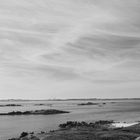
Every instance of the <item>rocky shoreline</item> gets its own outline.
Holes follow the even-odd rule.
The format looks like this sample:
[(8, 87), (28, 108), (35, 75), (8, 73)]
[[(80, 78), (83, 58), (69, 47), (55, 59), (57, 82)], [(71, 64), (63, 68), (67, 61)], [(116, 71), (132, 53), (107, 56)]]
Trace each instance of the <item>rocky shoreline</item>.
[(33, 132), (22, 132), (19, 138), (13, 138), (8, 140), (135, 140), (139, 138), (140, 134), (140, 123), (127, 127), (115, 128), (111, 127), (111, 124), (115, 122), (113, 120), (109, 121), (99, 120), (101, 121), (87, 123), (87, 122), (68, 121), (68, 122), (59, 125), (60, 129), (56, 130), (53, 130), (49, 132), (41, 132), (36, 134)]

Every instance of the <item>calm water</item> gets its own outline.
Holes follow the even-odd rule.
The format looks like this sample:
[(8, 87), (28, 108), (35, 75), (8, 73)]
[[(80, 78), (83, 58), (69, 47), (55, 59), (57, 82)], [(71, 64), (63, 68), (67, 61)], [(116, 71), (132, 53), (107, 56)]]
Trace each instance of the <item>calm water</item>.
[[(106, 104), (101, 106), (97, 105), (89, 106), (77, 106), (78, 103), (89, 102), (87, 101), (29, 101), (8, 102), (0, 102), (0, 106), (2, 104), (20, 104), (23, 106), (19, 107), (0, 107), (0, 113), (4, 112), (17, 111), (35, 110), (40, 109), (57, 109), (64, 110), (72, 112), (68, 114), (50, 115), (43, 115), (15, 116), (0, 116), (0, 140), (4, 140), (15, 136), (18, 136), (21, 132), (26, 131), (48, 131), (52, 129), (57, 129), (59, 124), (70, 120), (88, 121), (105, 120), (109, 119), (119, 121), (125, 121), (129, 122), (138, 121), (140, 120), (140, 100), (117, 100), (115, 101), (111, 100), (107, 101), (103, 101), (99, 100), (100, 101), (91, 101), (94, 102), (106, 102)], [(35, 106), (35, 104), (47, 104), (43, 106)], [(116, 103), (111, 103), (114, 102)]]

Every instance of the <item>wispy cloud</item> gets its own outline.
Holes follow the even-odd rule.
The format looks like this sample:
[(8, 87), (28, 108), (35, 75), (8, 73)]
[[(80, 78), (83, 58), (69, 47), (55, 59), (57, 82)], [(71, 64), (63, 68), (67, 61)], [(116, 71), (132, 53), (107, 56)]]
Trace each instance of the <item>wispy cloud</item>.
[[(21, 86), (26, 92), (31, 91), (33, 92), (33, 87), (38, 83), (34, 81), (39, 80), (42, 84), (38, 84), (38, 89), (42, 89), (42, 95), (44, 96), (45, 91), (50, 92), (45, 96), (52, 97), (51, 94), (54, 93), (53, 96), (57, 95), (55, 88), (49, 88), (45, 86), (45, 83), (49, 83), (50, 87), (67, 84), (65, 87), (61, 88), (60, 92), (71, 91), (71, 88), (80, 91), (83, 97), (85, 92), (81, 92), (90, 89), (90, 93), (95, 90), (99, 92), (103, 92), (103, 89), (100, 90), (100, 83), (104, 88), (103, 84), (110, 87), (111, 90), (116, 90), (116, 85), (118, 89), (121, 83), (120, 90), (121, 90), (124, 83), (127, 93), (128, 89), (126, 85), (132, 83), (134, 89), (134, 82), (138, 87), (140, 80), (140, 23), (139, 15), (140, 9), (140, 2), (136, 0), (110, 0), (106, 1), (98, 0), (32, 0), (0, 0), (0, 74), (1, 78), (0, 83), (4, 86), (0, 91), (10, 94), (4, 87), (19, 84), (15, 87), (14, 94), (17, 95), (16, 92)], [(31, 81), (27, 87), (25, 87), (27, 81)], [(83, 91), (82, 84), (86, 85)], [(68, 97), (67, 95), (63, 95), (63, 97)], [(14, 82), (12, 83), (12, 78)]]

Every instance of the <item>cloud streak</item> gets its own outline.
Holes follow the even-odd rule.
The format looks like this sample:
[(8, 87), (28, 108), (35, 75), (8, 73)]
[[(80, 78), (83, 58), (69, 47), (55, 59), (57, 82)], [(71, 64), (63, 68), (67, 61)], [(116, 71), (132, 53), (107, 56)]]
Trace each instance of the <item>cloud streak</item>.
[[(88, 97), (98, 96), (98, 93), (104, 93), (99, 95), (102, 97), (116, 97), (116, 89), (119, 89), (118, 97), (122, 95), (122, 91), (130, 94), (128, 86), (136, 89), (135, 97), (138, 97), (138, 89), (140, 82), (140, 23), (139, 15), (140, 9), (140, 2), (137, 0), (123, 0), (109, 0), (104, 2), (100, 0), (41, 0), (0, 0), (0, 74), (1, 78), (0, 82), (2, 86), (0, 90), (4, 95), (0, 98), (19, 97), (24, 98), (22, 90), (18, 96), (20, 87), (24, 92), (28, 99), (27, 93), (30, 91), (31, 96), (35, 93), (42, 92), (40, 98), (64, 97), (65, 98), (70, 97), (67, 93), (70, 93), (72, 98), (75, 97), (75, 92), (79, 92), (77, 97), (85, 97), (85, 92), (89, 93)], [(112, 94), (107, 92), (112, 90)], [(7, 85), (9, 89), (5, 89)], [(38, 94), (35, 98), (39, 98)], [(56, 91), (55, 87), (59, 88)], [(37, 83), (39, 79), (40, 84)], [(28, 80), (30, 83), (27, 84)]]

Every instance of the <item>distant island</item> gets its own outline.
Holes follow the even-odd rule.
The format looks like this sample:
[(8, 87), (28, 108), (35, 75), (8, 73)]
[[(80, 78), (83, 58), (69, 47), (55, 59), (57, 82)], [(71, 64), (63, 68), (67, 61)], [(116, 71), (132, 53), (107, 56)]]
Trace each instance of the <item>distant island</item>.
[(51, 109), (47, 109), (49, 110), (42, 110), (28, 111), (23, 112), (19, 111), (14, 111), (6, 113), (0, 113), (0, 115), (49, 115), (58, 114), (69, 113), (71, 112), (66, 111)]
[(101, 105), (101, 104), (105, 105), (107, 103), (98, 103), (89, 102), (85, 103), (82, 103), (76, 104), (80, 106), (93, 105)]
[(19, 106), (23, 106), (19, 104), (9, 104), (3, 105), (4, 104), (0, 105), (0, 107), (12, 107)]
[(76, 104), (80, 106), (91, 105), (99, 105), (99, 103), (87, 102), (88, 103), (84, 103)]

